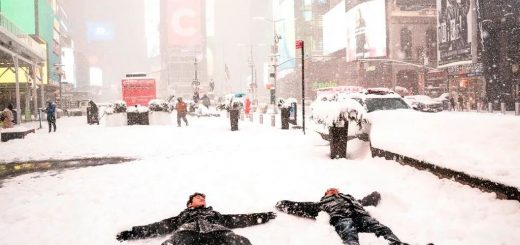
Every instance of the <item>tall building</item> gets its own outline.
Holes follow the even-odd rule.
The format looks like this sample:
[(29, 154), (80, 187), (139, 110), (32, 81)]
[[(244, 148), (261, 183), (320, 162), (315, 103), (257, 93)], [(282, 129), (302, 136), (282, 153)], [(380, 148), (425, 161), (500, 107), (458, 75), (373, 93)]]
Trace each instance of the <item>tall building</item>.
[[(2, 62), (0, 82), (2, 91), (0, 99), (4, 103), (11, 103), (16, 104), (17, 110), (29, 120), (31, 112), (37, 115), (37, 108), (43, 106), (44, 98), (53, 99), (58, 96), (58, 84), (60, 77), (56, 69), (61, 62), (60, 27), (64, 21), (58, 17), (58, 1), (36, 0), (22, 0), (16, 1), (0, 0), (0, 8), (3, 28), (1, 32)], [(18, 80), (16, 76), (14, 70), (18, 71)], [(16, 79), (19, 85), (17, 86)]]
[(506, 103), (509, 109), (513, 109), (513, 101), (520, 101), (520, 48), (518, 44), (520, 37), (520, 3), (515, 0), (494, 1), (488, 0), (481, 0), (475, 3), (477, 3), (479, 25), (482, 29), (481, 41), (482, 51), (481, 59), (483, 66), (483, 72), (486, 79), (485, 102), (493, 102), (497, 107), (500, 102)]
[(186, 98), (191, 98), (194, 91), (194, 85), (203, 81), (207, 81), (205, 25), (205, 0), (193, 0), (189, 1), (177, 0), (161, 0), (161, 22), (160, 26), (161, 34), (161, 48), (162, 70), (161, 75), (163, 84), (165, 80), (169, 94)]

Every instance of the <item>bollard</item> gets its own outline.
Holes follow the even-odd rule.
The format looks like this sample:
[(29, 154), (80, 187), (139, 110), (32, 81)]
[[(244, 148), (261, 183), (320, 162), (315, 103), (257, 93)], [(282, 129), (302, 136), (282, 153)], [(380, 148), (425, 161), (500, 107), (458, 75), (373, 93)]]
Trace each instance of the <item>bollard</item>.
[(488, 112), (493, 113), (493, 105), (490, 101), (488, 104)]
[(262, 124), (263, 124), (263, 114), (259, 114), (259, 123)]
[(254, 114), (249, 114), (249, 116), (250, 122), (254, 122)]
[(275, 114), (271, 115), (271, 126), (274, 127), (275, 127), (276, 123), (275, 125), (275, 115), (273, 115)]
[(520, 102), (516, 102), (515, 105), (515, 114), (516, 116), (520, 116)]
[(483, 105), (479, 102), (478, 104), (477, 102), (477, 109), (476, 107), (477, 112), (480, 112), (481, 110), (481, 106)]
[(503, 101), (500, 105), (501, 111), (502, 114), (506, 114), (506, 105)]

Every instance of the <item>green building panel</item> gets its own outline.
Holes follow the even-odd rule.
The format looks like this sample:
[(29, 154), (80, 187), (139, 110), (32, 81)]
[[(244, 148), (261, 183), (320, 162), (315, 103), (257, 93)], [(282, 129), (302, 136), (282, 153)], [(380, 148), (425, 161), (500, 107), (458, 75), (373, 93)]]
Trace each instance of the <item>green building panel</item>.
[(35, 13), (34, 0), (0, 0), (0, 10), (4, 16), (12, 22), (19, 28), (24, 32), (30, 34), (35, 34)]

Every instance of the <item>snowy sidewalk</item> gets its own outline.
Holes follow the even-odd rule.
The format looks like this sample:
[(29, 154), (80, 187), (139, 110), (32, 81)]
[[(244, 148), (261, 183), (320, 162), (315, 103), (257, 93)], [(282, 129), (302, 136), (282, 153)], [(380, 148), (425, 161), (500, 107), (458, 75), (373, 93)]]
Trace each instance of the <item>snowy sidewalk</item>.
[[(0, 244), (69, 244), (122, 244), (115, 240), (116, 233), (136, 225), (143, 225), (176, 215), (185, 207), (187, 196), (196, 191), (207, 193), (207, 203), (222, 213), (244, 213), (274, 210), (274, 204), (280, 200), (318, 201), (327, 187), (335, 186), (359, 198), (375, 190), (382, 194), (382, 203), (377, 207), (368, 207), (370, 213), (393, 230), (402, 240), (414, 244), (433, 242), (437, 244), (519, 244), (520, 237), (520, 202), (497, 200), (494, 195), (447, 180), (439, 179), (431, 174), (379, 158), (371, 159), (368, 145), (354, 140), (349, 146), (350, 160), (329, 160), (328, 147), (317, 135), (310, 132), (305, 136), (298, 130), (282, 130), (245, 121), (240, 123), (240, 131), (234, 132), (229, 131), (229, 120), (225, 118), (190, 118), (190, 127), (162, 126), (133, 126), (108, 128), (101, 125), (87, 125), (82, 118), (63, 119), (58, 126), (58, 132), (50, 134), (41, 130), (25, 139), (6, 142), (0, 149), (4, 162), (25, 159), (64, 159), (78, 157), (105, 156), (134, 157), (141, 159), (129, 164), (109, 165), (71, 170), (29, 174), (6, 180), (0, 189)], [(254, 245), (288, 245), (342, 244), (325, 215), (320, 215), (316, 222), (279, 213), (278, 218), (264, 225), (234, 230), (239, 234), (246, 235)], [(361, 234), (361, 244), (387, 244), (371, 234)], [(166, 237), (128, 242), (125, 244), (160, 244)]]

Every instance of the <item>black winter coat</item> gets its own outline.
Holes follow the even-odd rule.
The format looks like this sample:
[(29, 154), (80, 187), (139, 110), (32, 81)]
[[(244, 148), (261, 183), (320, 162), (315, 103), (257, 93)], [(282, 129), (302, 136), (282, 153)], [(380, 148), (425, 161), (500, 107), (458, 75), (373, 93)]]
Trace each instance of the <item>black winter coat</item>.
[(295, 202), (286, 200), (278, 202), (276, 206), (278, 210), (286, 213), (308, 218), (313, 218), (317, 217), (320, 211), (326, 211), (330, 216), (330, 224), (334, 225), (340, 218), (353, 218), (361, 216), (369, 216), (369, 213), (362, 206), (375, 206), (380, 202), (380, 193), (374, 192), (361, 200), (357, 200), (350, 195), (341, 193), (337, 195), (327, 197), (325, 196), (321, 198), (320, 202)]
[(232, 214), (224, 215), (212, 209), (212, 207), (202, 207), (200, 208), (188, 208), (183, 211), (177, 216), (162, 220), (162, 221), (143, 226), (137, 226), (133, 227), (128, 238), (129, 239), (139, 239), (164, 235), (172, 232), (183, 231), (193, 231), (201, 233), (208, 233), (218, 231), (229, 231), (234, 228), (241, 228), (258, 224), (266, 223), (270, 218), (270, 213)]

